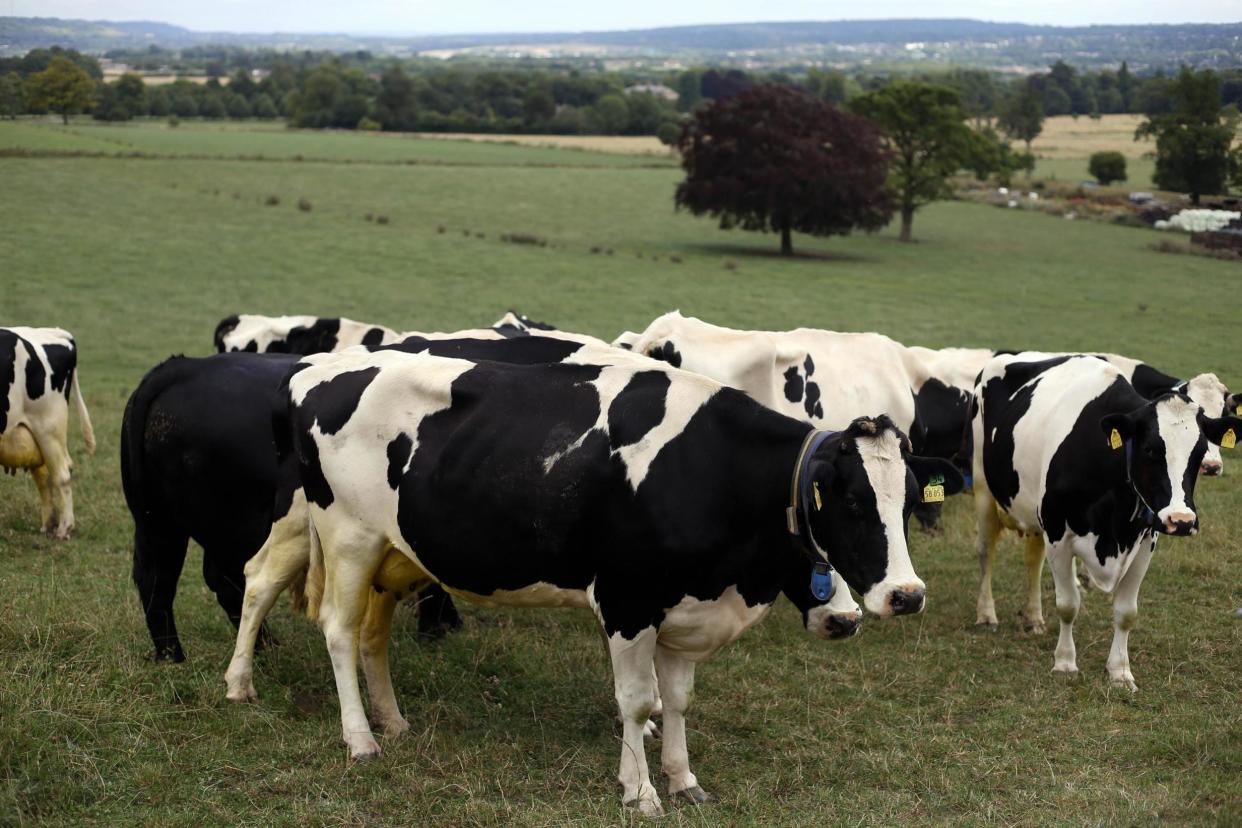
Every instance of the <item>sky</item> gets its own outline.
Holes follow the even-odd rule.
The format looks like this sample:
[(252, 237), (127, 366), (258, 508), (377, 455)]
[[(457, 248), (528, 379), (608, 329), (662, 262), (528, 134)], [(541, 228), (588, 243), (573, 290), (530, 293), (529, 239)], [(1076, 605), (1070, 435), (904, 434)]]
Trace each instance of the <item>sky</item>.
[(696, 24), (766, 21), (958, 17), (997, 21), (1063, 25), (1146, 23), (1213, 23), (1242, 21), (1242, 0), (1180, 0), (1176, 2), (1145, 0), (983, 0), (948, 2), (941, 0), (870, 0), (866, 3), (795, 0), (679, 0), (624, 0), (615, 3), (596, 0), (464, 0), (429, 2), (422, 0), (267, 0), (214, 0), (198, 3), (141, 0), (0, 0), (0, 15), (54, 17), (99, 20), (146, 20), (170, 23), (201, 31), (261, 32), (325, 32), (395, 34), (562, 31), (627, 29)]

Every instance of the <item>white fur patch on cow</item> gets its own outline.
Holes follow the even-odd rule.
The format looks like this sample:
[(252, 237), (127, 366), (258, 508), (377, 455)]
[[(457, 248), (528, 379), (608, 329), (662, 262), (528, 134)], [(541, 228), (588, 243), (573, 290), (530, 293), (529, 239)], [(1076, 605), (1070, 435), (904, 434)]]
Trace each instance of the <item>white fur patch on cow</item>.
[(660, 645), (692, 661), (702, 661), (721, 647), (735, 640), (747, 629), (762, 620), (771, 609), (771, 604), (748, 605), (735, 586), (729, 586), (717, 599), (702, 600), (686, 596), (677, 605), (665, 611), (665, 618), (658, 631), (658, 640)]
[(887, 538), (887, 568), (884, 579), (872, 587), (864, 596), (864, 604), (871, 612), (881, 615), (889, 614), (888, 597), (893, 590), (911, 591), (924, 590), (925, 584), (914, 571), (906, 542), (904, 509), (908, 469), (901, 452), (901, 444), (897, 434), (890, 429), (874, 437), (858, 436), (856, 443), (869, 482), (874, 493), (878, 513)]
[(1184, 482), (1184, 476), (1190, 464), (1190, 457), (1203, 435), (1196, 419), (1201, 410), (1197, 403), (1177, 397), (1171, 397), (1156, 403), (1158, 431), (1165, 448), (1165, 457), (1171, 495), (1170, 503), (1158, 512), (1157, 517), (1163, 522), (1175, 516), (1190, 520), (1194, 520), (1194, 513), (1187, 504)]

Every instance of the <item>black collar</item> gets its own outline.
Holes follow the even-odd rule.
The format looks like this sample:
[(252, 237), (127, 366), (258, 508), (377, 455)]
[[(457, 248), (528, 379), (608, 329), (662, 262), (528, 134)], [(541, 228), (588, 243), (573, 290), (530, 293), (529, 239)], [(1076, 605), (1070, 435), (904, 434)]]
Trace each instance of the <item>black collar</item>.
[(819, 546), (812, 533), (809, 518), (813, 494), (813, 483), (808, 472), (809, 463), (816, 450), (824, 441), (839, 432), (812, 429), (805, 438), (797, 458), (791, 482), (790, 503), (786, 510), (787, 526), (789, 532), (810, 560), (815, 563), (828, 563), (828, 553)]

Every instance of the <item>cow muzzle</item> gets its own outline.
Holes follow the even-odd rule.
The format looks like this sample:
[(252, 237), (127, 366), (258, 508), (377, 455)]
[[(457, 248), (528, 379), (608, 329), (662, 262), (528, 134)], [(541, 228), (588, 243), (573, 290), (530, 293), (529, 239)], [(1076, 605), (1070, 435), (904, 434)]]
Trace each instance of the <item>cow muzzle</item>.
[(1165, 534), (1177, 536), (1188, 536), (1196, 534), (1198, 530), (1198, 523), (1197, 516), (1192, 512), (1180, 512), (1172, 512), (1163, 519), (1162, 529)]
[(893, 615), (918, 614), (925, 606), (925, 588), (916, 589), (898, 589), (890, 593), (888, 601)]
[(824, 629), (825, 636), (831, 640), (838, 640), (852, 637), (859, 631), (862, 620), (862, 612), (854, 613), (840, 613), (830, 615), (825, 622)]
[(1223, 472), (1223, 466), (1221, 462), (1205, 461), (1201, 465), (1200, 470), (1201, 474), (1208, 477), (1214, 477), (1221, 476)]

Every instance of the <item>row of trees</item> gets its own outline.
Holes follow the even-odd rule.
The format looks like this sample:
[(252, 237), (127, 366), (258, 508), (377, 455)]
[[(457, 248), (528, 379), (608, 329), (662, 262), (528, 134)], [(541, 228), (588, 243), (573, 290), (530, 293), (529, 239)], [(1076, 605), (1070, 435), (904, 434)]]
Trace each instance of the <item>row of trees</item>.
[[(900, 80), (850, 98), (841, 109), (799, 88), (777, 85), (758, 85), (700, 108), (688, 121), (678, 141), (686, 177), (674, 194), (677, 207), (717, 217), (721, 226), (780, 233), (782, 254), (792, 254), (792, 231), (821, 236), (878, 229), (900, 214), (900, 240), (911, 241), (914, 215), (921, 206), (951, 194), (951, 179), (966, 168), (982, 179), (994, 173), (1004, 176), (1029, 163), (987, 126), (972, 129), (958, 92), (948, 86)], [(1214, 72), (1184, 69), (1171, 81), (1172, 111), (1149, 116), (1136, 135), (1156, 138), (1156, 180), (1162, 187), (1188, 192), (1196, 205), (1202, 193), (1222, 192), (1229, 180), (1242, 188), (1242, 150), (1231, 147), (1239, 123), (1236, 109), (1219, 106), (1220, 79)], [(1125, 158), (1113, 151), (1092, 157), (1092, 171), (1104, 182), (1125, 178)]]

